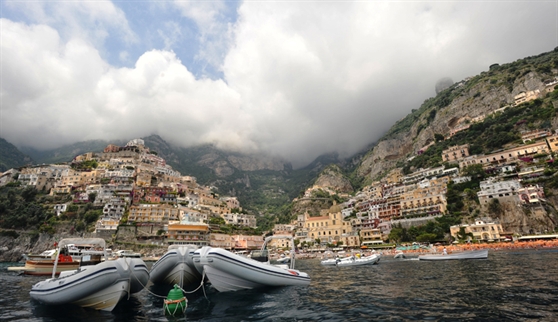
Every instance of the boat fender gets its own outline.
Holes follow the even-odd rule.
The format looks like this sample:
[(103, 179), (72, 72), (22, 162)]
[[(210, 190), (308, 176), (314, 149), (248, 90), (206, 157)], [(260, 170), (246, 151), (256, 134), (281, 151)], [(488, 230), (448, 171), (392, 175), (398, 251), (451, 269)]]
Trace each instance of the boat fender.
[(173, 289), (170, 290), (167, 297), (164, 301), (164, 305), (163, 307), (165, 315), (169, 315), (174, 316), (177, 314), (184, 314), (186, 310), (188, 302), (179, 286), (175, 284)]

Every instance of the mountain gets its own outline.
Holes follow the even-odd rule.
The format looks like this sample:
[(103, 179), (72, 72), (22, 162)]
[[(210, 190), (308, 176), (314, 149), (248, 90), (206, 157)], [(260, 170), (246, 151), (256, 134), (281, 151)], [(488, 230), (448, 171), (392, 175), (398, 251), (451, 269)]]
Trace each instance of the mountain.
[(304, 191), (306, 187), (312, 183), (323, 168), (332, 163), (338, 161), (336, 157), (325, 156), (302, 169), (293, 170), (291, 164), (282, 159), (260, 154), (245, 154), (221, 150), (212, 145), (204, 145), (186, 148), (172, 146), (157, 135), (142, 138), (148, 147), (166, 160), (168, 164), (183, 174), (194, 176), (200, 184), (216, 187), (218, 194), (237, 197), (245, 209), (258, 213), (267, 213), (276, 214)]
[(33, 161), (30, 157), (26, 155), (19, 150), (13, 145), (2, 138), (0, 138), (0, 173), (6, 171), (11, 168), (23, 166), (32, 163)]
[(109, 144), (122, 145), (126, 143), (126, 142), (119, 140), (112, 141), (98, 140), (90, 140), (88, 141), (78, 142), (58, 148), (46, 150), (40, 150), (29, 147), (21, 147), (21, 151), (31, 156), (37, 164), (46, 163), (44, 164), (49, 164), (72, 161), (75, 156), (88, 152), (102, 152), (105, 147)]

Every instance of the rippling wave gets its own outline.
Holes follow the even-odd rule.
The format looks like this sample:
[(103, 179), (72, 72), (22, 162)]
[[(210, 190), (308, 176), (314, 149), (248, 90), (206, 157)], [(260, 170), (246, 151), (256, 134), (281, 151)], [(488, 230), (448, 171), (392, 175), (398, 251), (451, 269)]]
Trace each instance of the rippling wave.
[[(312, 281), (309, 287), (291, 287), (223, 293), (219, 293), (207, 286), (206, 295), (201, 291), (188, 296), (189, 302), (185, 317), (176, 320), (203, 321), (354, 321), (372, 320), (393, 321), (424, 320), (443, 321), (556, 321), (558, 316), (558, 250), (491, 252), (487, 260), (452, 261), (436, 262), (409, 260), (400, 260), (384, 257), (378, 265), (342, 268), (321, 266), (318, 260), (297, 260), (297, 268), (310, 274)], [(31, 286), (43, 278), (18, 275), (5, 269), (9, 264), (0, 262), (0, 281), (2, 285), (2, 295), (0, 299), (0, 321), (26, 320), (38, 321), (169, 321), (163, 314), (163, 299), (156, 295), (166, 296), (170, 287), (149, 286), (149, 291), (145, 290), (120, 303), (112, 312), (99, 312), (74, 306), (50, 307), (30, 301), (29, 292)]]

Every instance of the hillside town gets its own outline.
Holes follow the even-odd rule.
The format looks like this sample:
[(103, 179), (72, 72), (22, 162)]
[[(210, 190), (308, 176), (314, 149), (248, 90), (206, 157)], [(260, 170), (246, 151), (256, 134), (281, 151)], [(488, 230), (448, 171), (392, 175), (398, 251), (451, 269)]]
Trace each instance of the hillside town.
[[(262, 246), (266, 232), (255, 234), (256, 216), (244, 213), (237, 197), (218, 196), (212, 189), (198, 184), (195, 177), (182, 175), (146, 146), (142, 139), (133, 139), (124, 146), (109, 145), (100, 153), (89, 152), (75, 157), (70, 163), (29, 166), (6, 171), (0, 178), (0, 186), (16, 183), (24, 187), (32, 187), (65, 201), (49, 206), (56, 216), (75, 212), (80, 206), (87, 204), (102, 210), (102, 215), (98, 220), (92, 233), (107, 240), (117, 238), (143, 244), (164, 246), (176, 244), (206, 245), (228, 249), (244, 250), (257, 249)], [(389, 234), (394, 226), (418, 226), (447, 214), (447, 187), (450, 182), (457, 184), (470, 181), (472, 177), (461, 174), (465, 168), (478, 164), (491, 176), (481, 183), (477, 195), (481, 210), (474, 222), (450, 227), (451, 238), (456, 239), (460, 230), (473, 235), (473, 239), (487, 242), (510, 240), (522, 234), (542, 234), (548, 231), (519, 231), (483, 214), (494, 200), (527, 208), (532, 212), (545, 213), (541, 203), (545, 201), (544, 189), (531, 180), (545, 173), (544, 163), (553, 161), (552, 155), (558, 151), (558, 134), (548, 129), (535, 129), (521, 133), (522, 144), (484, 155), (470, 155), (468, 144), (450, 147), (442, 152), (443, 166), (421, 169), (405, 174), (402, 168), (394, 168), (379, 181), (369, 184), (356, 193), (340, 192), (331, 187), (315, 186), (308, 188), (303, 196), (293, 201), (312, 200), (316, 191), (339, 196), (343, 201), (317, 213), (292, 213), (295, 219), (289, 224), (276, 224), (269, 234), (294, 236), (300, 247), (324, 251), (327, 247), (375, 248), (389, 242)], [(547, 83), (545, 92), (523, 92), (516, 96), (514, 106), (534, 100), (550, 92), (558, 82)], [(466, 131), (471, 123), (482, 122), (489, 115), (480, 115), (468, 120), (460, 120), (448, 135), (450, 137), (461, 131)], [(221, 231), (219, 223), (252, 229), (252, 234), (233, 234)], [(269, 247), (287, 248), (287, 240), (275, 239)], [(419, 156), (431, 147), (432, 143), (415, 152)], [(506, 106), (492, 113), (501, 112), (511, 106)]]
[[(553, 132), (547, 129), (533, 129), (521, 133), (521, 144), (487, 154), (477, 155), (470, 155), (468, 144), (452, 146), (442, 152), (441, 156), (444, 165), (434, 168), (420, 169), (404, 175), (402, 168), (395, 168), (382, 179), (365, 187), (354, 196), (343, 194), (348, 201), (321, 212), (320, 216), (311, 216), (307, 213), (298, 216), (297, 220), (289, 225), (276, 226), (276, 231), (284, 233), (294, 233), (303, 245), (313, 245), (317, 242), (322, 250), (328, 245), (342, 245), (350, 247), (377, 247), (387, 242), (392, 228), (397, 225), (408, 227), (421, 225), (447, 214), (447, 188), (450, 181), (455, 184), (470, 182), (472, 177), (460, 174), (468, 167), (478, 165), (490, 176), (480, 183), (480, 190), (476, 193), (480, 206), (475, 218), (469, 223), (452, 226), (449, 232), (452, 240), (458, 240), (460, 231), (477, 241), (488, 242), (511, 241), (522, 235), (537, 234), (545, 234), (555, 230), (552, 225), (541, 228), (524, 231), (486, 215), (491, 203), (510, 204), (527, 212), (544, 216), (546, 212), (543, 206), (545, 199), (544, 188), (536, 183), (538, 177), (545, 176), (545, 165), (554, 161), (553, 156), (558, 150), (558, 132)], [(522, 104), (535, 100), (553, 91), (558, 81), (545, 83), (545, 90), (522, 92), (515, 96), (514, 105), (505, 106), (491, 113), (500, 113), (511, 107), (521, 108)], [(490, 115), (480, 115), (470, 119), (465, 119), (455, 125), (447, 137), (468, 129), (471, 123), (481, 122)], [(325, 189), (332, 195), (337, 192), (323, 187), (316, 186), (307, 190), (304, 198), (310, 198), (313, 191)], [(434, 142), (416, 151), (417, 155), (424, 153)]]

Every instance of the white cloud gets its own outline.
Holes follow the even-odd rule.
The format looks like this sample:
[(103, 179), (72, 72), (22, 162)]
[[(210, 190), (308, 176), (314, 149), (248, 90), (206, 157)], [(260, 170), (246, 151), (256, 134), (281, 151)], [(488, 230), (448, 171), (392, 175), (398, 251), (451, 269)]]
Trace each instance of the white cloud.
[[(375, 140), (396, 121), (434, 94), (434, 83), (445, 75), (457, 80), (480, 73), (493, 63), (504, 63), (550, 50), (557, 45), (555, 7), (554, 3), (380, 2), (245, 2), (238, 9), (238, 19), (232, 27), (221, 20), (221, 2), (179, 2), (185, 16), (196, 21), (202, 30), (200, 36), (218, 37), (214, 30), (226, 32), (225, 40), (212, 37), (215, 47), (203, 46), (199, 54), (222, 68), (224, 80), (196, 79), (171, 50), (181, 33), (180, 27), (172, 23), (161, 23), (161, 32), (168, 40), (166, 49), (145, 52), (131, 68), (116, 68), (105, 61), (100, 54), (103, 46), (88, 40), (95, 31), (86, 24), (79, 25), (84, 30), (67, 37), (52, 21), (64, 20), (67, 26), (75, 23), (61, 17), (62, 9), (48, 11), (39, 6), (30, 6), (38, 24), (25, 24), (2, 19), (2, 89), (2, 119), (0, 135), (16, 145), (51, 147), (86, 139), (127, 139), (155, 133), (176, 144), (187, 145), (212, 142), (229, 149), (261, 150), (281, 155), (300, 165), (313, 160), (318, 154), (334, 151), (350, 154)], [(105, 16), (111, 16), (123, 23), (125, 14), (107, 5)], [(88, 21), (110, 22), (96, 13)], [(119, 52), (120, 59), (129, 59), (127, 52)]]

